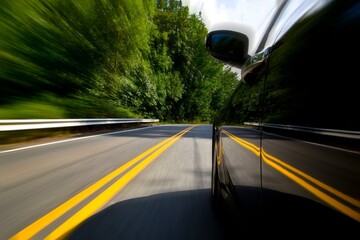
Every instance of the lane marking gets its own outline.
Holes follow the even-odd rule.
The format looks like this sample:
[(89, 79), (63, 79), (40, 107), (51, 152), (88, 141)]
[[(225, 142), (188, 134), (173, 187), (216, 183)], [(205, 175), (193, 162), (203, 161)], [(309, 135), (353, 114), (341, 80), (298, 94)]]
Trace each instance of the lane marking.
[(142, 159), (169, 142), (176, 137), (181, 134), (184, 130), (163, 141), (152, 147), (112, 172), (108, 174), (98, 181), (89, 187), (79, 193), (67, 201), (57, 207), (53, 210), (31, 224), (10, 238), (10, 240), (30, 239), (32, 237), (42, 230), (57, 219), (98, 190), (106, 184), (131, 167)]
[(309, 181), (331, 193), (336, 196), (342, 199), (356, 207), (360, 208), (360, 201), (349, 196), (324, 183), (301, 171), (297, 169), (275, 157), (270, 155), (263, 150), (262, 149), (263, 155), (263, 157), (267, 159), (269, 161), (273, 161), (273, 162), (286, 168), (301, 176)]
[(226, 135), (227, 135), (236, 142), (252, 152), (257, 156), (260, 156), (260, 148), (253, 144), (242, 139), (238, 137), (237, 137), (229, 132), (225, 130), (223, 130)]
[[(356, 207), (360, 208), (360, 201), (349, 196), (322, 182), (299, 170), (286, 163), (275, 157), (267, 153), (262, 149), (261, 150), (262, 156), (265, 162), (269, 165), (283, 174), (322, 200), (346, 215), (360, 222), (360, 213), (357, 211), (341, 203), (335, 199), (313, 186), (309, 184), (299, 177), (295, 175), (295, 173), (307, 180), (313, 184), (318, 186), (348, 203)], [(252, 152), (257, 156), (260, 156), (260, 148), (251, 143), (244, 140), (230, 133), (225, 130), (223, 130), (225, 134), (239, 144)], [(279, 166), (282, 165), (283, 167)], [(293, 173), (289, 172), (292, 171)]]
[(59, 239), (83, 221), (95, 213), (114, 197), (118, 192), (122, 189), (161, 154), (167, 149), (171, 146), (187, 132), (191, 130), (195, 126), (192, 126), (182, 131), (178, 136), (177, 136), (158, 149), (123, 176), (95, 198), (62, 224), (46, 237), (45, 240)]
[(306, 182), (302, 179), (294, 174), (288, 171), (266, 157), (264, 157), (264, 161), (269, 165), (291, 179), (292, 180), (310, 192), (330, 205), (337, 209), (341, 212), (357, 221), (360, 221), (360, 213), (340, 202), (315, 187)]
[(57, 141), (46, 143), (29, 146), (12, 149), (0, 151), (0, 154), (4, 153), (8, 153), (17, 151), (29, 149), (34, 148), (51, 145), (55, 144), (68, 142), (86, 139), (95, 137), (102, 136), (111, 135), (121, 133), (135, 131), (151, 128), (154, 128), (154, 126), (150, 126), (152, 127), (148, 127), (133, 129), (119, 131), (107, 133), (94, 135), (82, 137), (75, 138)]

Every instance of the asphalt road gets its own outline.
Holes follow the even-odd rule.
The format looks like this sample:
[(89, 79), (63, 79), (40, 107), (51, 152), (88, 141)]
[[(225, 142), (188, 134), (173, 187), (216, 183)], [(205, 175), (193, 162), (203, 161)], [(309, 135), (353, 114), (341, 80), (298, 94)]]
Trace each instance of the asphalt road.
[(163, 125), (68, 140), (20, 149), (0, 152), (0, 239), (56, 239), (61, 238), (76, 239), (224, 239), (223, 227), (212, 211), (210, 201), (211, 169), (211, 125)]

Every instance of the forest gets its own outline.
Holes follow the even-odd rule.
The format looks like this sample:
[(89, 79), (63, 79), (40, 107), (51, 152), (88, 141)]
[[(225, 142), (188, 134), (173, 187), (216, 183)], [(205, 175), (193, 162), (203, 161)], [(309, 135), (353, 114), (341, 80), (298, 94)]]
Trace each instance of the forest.
[(182, 5), (180, 0), (42, 0), (0, 0), (0, 119), (43, 118), (71, 118), (130, 117), (155, 118), (165, 122), (211, 122), (216, 114), (220, 113), (229, 100), (232, 93), (239, 83), (237, 75), (228, 67), (210, 57), (205, 48), (205, 39), (207, 31), (200, 14), (190, 14), (188, 7)]

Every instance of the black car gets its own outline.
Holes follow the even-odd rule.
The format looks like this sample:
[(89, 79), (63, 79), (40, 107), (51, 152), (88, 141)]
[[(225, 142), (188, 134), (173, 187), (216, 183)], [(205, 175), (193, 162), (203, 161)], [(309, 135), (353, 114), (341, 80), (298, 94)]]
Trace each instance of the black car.
[(209, 31), (206, 40), (206, 47), (210, 55), (226, 64), (241, 69), (241, 79), (227, 106), (215, 120), (213, 130), (212, 200), (216, 211), (229, 229), (229, 236), (237, 239), (241, 236), (274, 236), (278, 238), (315, 237), (341, 237), (341, 239), (359, 238), (360, 226), (360, 92), (359, 84), (360, 80), (360, 1), (281, 1), (268, 24), (263, 36), (257, 43), (253, 52), (249, 47), (254, 39), (244, 30), (224, 27)]

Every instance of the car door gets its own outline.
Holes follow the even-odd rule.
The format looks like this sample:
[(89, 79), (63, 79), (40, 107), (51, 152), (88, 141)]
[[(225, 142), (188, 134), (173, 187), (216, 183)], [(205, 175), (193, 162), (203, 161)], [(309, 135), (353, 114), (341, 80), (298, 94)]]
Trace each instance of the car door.
[(279, 235), (283, 229), (298, 236), (341, 236), (352, 237), (360, 227), (360, 117), (358, 113), (359, 100), (358, 93), (358, 62), (360, 36), (356, 33), (360, 28), (360, 3), (356, 1), (285, 1), (284, 7), (270, 24), (255, 54), (250, 55), (247, 48), (249, 35), (245, 32), (235, 32), (224, 29), (207, 33), (206, 46), (210, 55), (221, 61), (241, 68), (241, 80), (219, 119), (228, 125), (215, 124), (212, 184), (213, 196), (221, 196), (238, 214), (232, 219), (242, 219), (238, 225), (232, 225), (233, 229), (249, 229), (250, 234), (257, 232), (269, 235)]
[(351, 1), (334, 1), (324, 7), (300, 18), (287, 30), (279, 35), (271, 49), (263, 79), (264, 89), (261, 99), (262, 112), (261, 155), (261, 177), (263, 204), (263, 226), (269, 230), (281, 225), (289, 230), (300, 231), (304, 235), (312, 233), (337, 234), (347, 234), (359, 228), (360, 216), (360, 178), (359, 117), (355, 110), (359, 105), (358, 88), (358, 57), (360, 52), (356, 46), (360, 41), (360, 37), (353, 32), (359, 29), (359, 5)]

